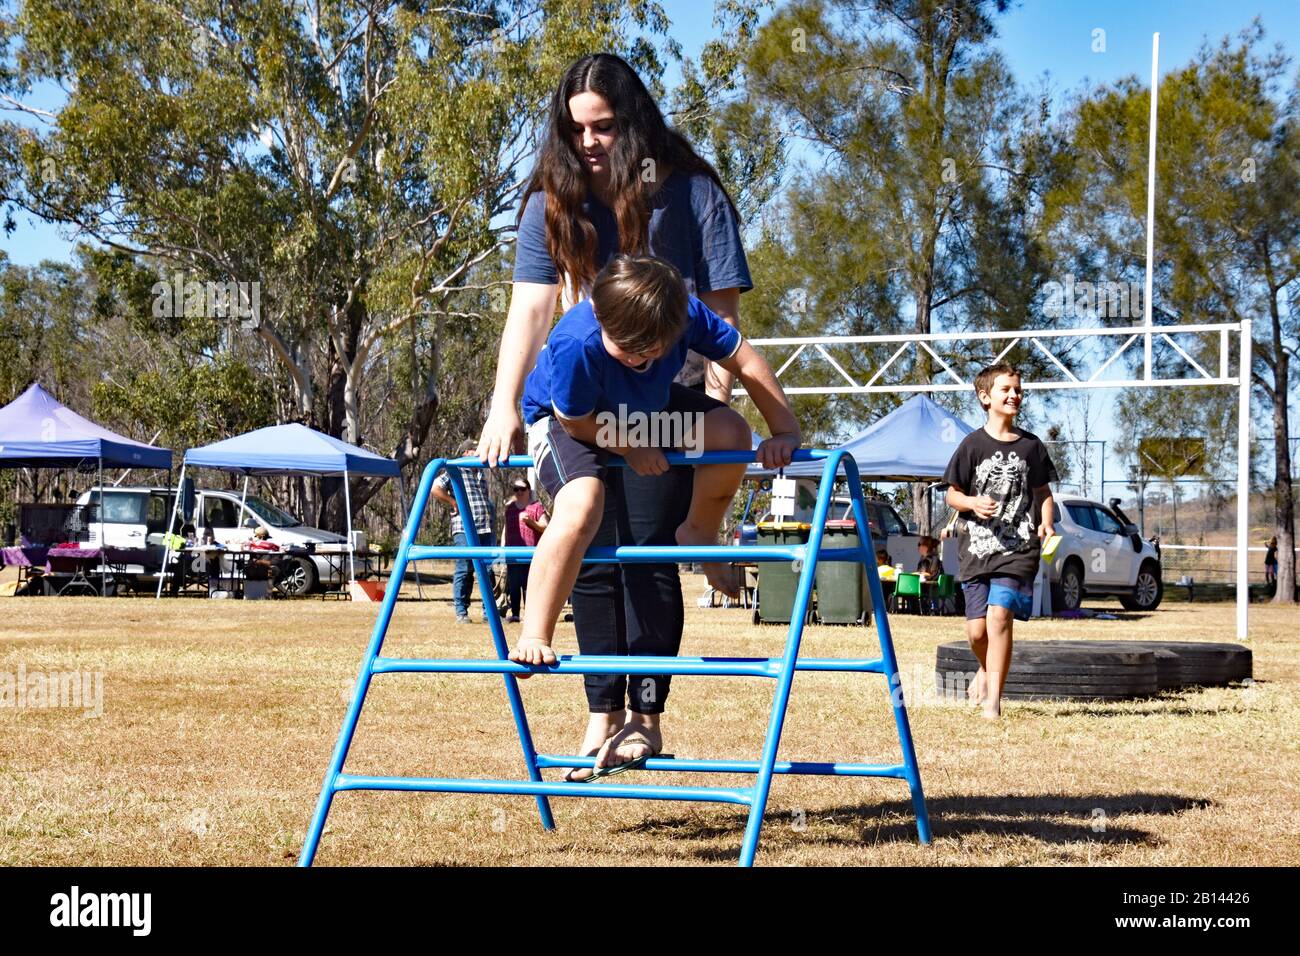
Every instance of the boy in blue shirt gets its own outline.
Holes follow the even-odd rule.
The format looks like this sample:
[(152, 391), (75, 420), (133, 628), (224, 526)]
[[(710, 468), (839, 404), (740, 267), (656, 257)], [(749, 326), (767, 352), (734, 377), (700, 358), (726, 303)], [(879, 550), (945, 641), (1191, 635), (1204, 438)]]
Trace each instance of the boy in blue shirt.
[[(737, 375), (766, 421), (773, 436), (758, 446), (757, 457), (768, 469), (788, 465), (801, 440), (799, 427), (771, 368), (734, 329), (687, 292), (679, 271), (669, 263), (652, 257), (623, 255), (612, 259), (596, 278), (590, 298), (577, 304), (557, 322), (524, 385), (523, 410), (537, 475), (554, 500), (553, 516), (534, 554), (521, 638), (509, 658), (527, 664), (553, 664), (557, 659), (551, 647), (556, 621), (580, 569), (581, 559), (599, 527), (604, 508), (604, 479), (609, 455), (620, 455), (637, 474), (663, 474), (669, 467), (662, 449), (685, 447), (688, 454), (719, 450), (750, 450), (753, 435), (744, 417), (706, 394), (672, 383), (692, 349)], [(715, 545), (723, 516), (744, 476), (745, 463), (696, 465), (689, 517), (675, 532), (678, 544)], [(705, 565), (710, 584), (727, 594), (736, 592), (722, 565)]]

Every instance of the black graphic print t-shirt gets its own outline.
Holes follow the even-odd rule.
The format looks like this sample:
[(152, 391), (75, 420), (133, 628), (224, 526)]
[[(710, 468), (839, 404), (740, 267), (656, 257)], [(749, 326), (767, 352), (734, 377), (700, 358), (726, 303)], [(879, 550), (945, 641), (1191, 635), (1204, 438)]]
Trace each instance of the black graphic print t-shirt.
[(1033, 489), (1058, 481), (1058, 475), (1043, 443), (1033, 434), (1017, 428), (1018, 437), (1011, 441), (1000, 441), (980, 427), (965, 437), (950, 459), (943, 480), (963, 493), (973, 496), (987, 495), (997, 503), (997, 509), (991, 518), (981, 518), (974, 511), (962, 513), (958, 524), (959, 576), (964, 582), (980, 575), (997, 574), (1033, 580), (1038, 570), (1040, 547), (1037, 531), (1040, 520), (1038, 507), (1034, 500)]

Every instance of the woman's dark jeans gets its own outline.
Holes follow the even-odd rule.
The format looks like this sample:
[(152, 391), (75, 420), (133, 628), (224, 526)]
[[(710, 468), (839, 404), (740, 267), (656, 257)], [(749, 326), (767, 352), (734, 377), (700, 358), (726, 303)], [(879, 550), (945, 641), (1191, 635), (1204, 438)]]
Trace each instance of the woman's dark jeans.
[(506, 585), (507, 600), (510, 616), (515, 617), (519, 616), (521, 600), (526, 591), (529, 573), (529, 565), (523, 564), (507, 564)]
[[(584, 564), (571, 595), (580, 652), (585, 655), (677, 656), (681, 644), (684, 618), (683, 600), (677, 564)], [(605, 484), (605, 513), (592, 545), (675, 544), (675, 530), (686, 519), (692, 497), (694, 470), (689, 466), (677, 466), (660, 476), (641, 476), (626, 467), (610, 468)], [(646, 714), (663, 713), (671, 676), (586, 675), (584, 683), (591, 713), (612, 713), (627, 709)]]

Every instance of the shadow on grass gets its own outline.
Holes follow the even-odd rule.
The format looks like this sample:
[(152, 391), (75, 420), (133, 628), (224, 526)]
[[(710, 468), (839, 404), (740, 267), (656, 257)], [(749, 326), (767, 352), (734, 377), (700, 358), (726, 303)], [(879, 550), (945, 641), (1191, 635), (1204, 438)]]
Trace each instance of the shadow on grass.
[[(929, 797), (926, 802), (935, 839), (969, 836), (1027, 837), (1049, 845), (1089, 842), (1101, 844), (1159, 843), (1157, 835), (1137, 827), (1115, 825), (1114, 818), (1130, 815), (1173, 815), (1214, 805), (1211, 800), (1171, 794), (1133, 793), (1118, 795), (998, 795)], [(816, 843), (821, 846), (860, 847), (893, 842), (917, 843), (917, 833), (910, 799), (893, 800), (808, 811), (800, 820), (810, 829), (816, 829)], [(629, 834), (656, 833), (681, 841), (741, 838), (747, 817), (740, 811), (733, 818), (706, 820), (685, 815), (655, 816), (616, 831)], [(799, 841), (808, 830), (796, 827), (792, 810), (769, 810), (765, 815), (760, 851), (764, 843), (785, 845)], [(734, 859), (738, 844), (730, 846), (675, 847), (679, 854), (710, 861)]]
[[(1130, 698), (1122, 701), (1064, 700), (1048, 701), (1007, 698), (1018, 713), (1040, 717), (1058, 717), (1083, 714), (1093, 717), (1217, 716), (1242, 712), (1247, 705), (1194, 706), (1188, 699), (1204, 690), (1220, 687), (1245, 693), (1249, 685), (1238, 682), (1224, 685), (1197, 685), (1163, 692), (1155, 696)], [(1151, 705), (1145, 709), (1135, 709), (1134, 705)]]

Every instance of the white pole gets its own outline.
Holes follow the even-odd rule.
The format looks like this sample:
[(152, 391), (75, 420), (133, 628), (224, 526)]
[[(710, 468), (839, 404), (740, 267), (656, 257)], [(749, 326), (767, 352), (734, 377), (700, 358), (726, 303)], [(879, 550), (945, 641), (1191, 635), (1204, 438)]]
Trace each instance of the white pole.
[(186, 466), (183, 460), (180, 477), (174, 499), (172, 512), (164, 534), (165, 548), (165, 553), (162, 565), (160, 569), (156, 598), (160, 599), (163, 582), (172, 552), (170, 545), (172, 530), (176, 522), (176, 515), (180, 505), (182, 488), (185, 477)]
[(1144, 381), (1150, 381), (1152, 376), (1152, 336), (1150, 330), (1152, 323), (1153, 266), (1157, 125), (1158, 87), (1158, 66), (1159, 34), (1155, 32), (1153, 36), (1150, 105), (1147, 201), (1144, 324), (1148, 330), (1144, 338)]
[(244, 527), (246, 500), (247, 498), (248, 476), (246, 473), (243, 483), (239, 513), (237, 520), (240, 528)]
[(101, 577), (99, 597), (106, 597), (106, 546), (104, 520), (104, 497), (102, 454), (98, 461), (99, 509), (99, 546), (101, 558), (100, 565)]
[(1242, 641), (1248, 640), (1248, 566), (1250, 415), (1250, 399), (1252, 359), (1252, 322), (1248, 319), (1242, 321), (1238, 394), (1237, 543), (1236, 638)]
[(350, 496), (350, 483), (348, 470), (344, 470), (344, 478), (345, 507), (347, 519), (347, 542), (350, 580), (350, 584), (356, 582), (355, 573)]

